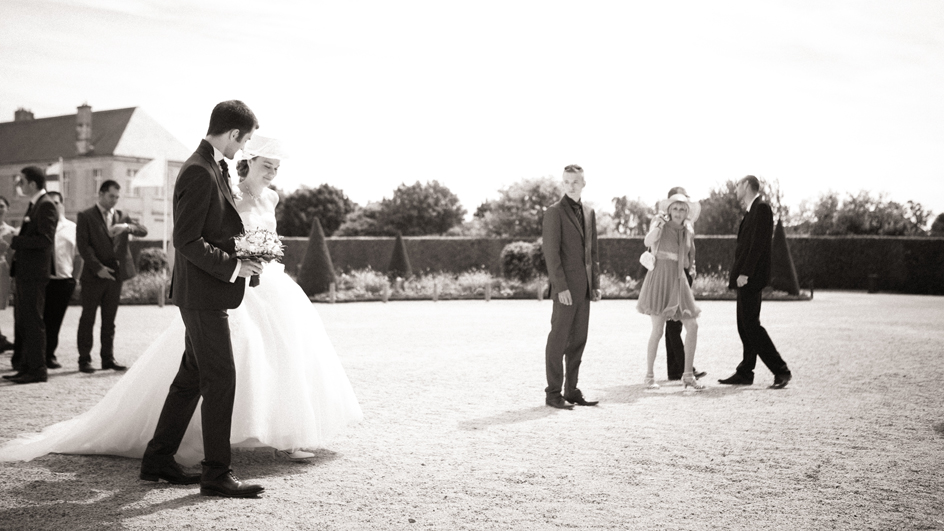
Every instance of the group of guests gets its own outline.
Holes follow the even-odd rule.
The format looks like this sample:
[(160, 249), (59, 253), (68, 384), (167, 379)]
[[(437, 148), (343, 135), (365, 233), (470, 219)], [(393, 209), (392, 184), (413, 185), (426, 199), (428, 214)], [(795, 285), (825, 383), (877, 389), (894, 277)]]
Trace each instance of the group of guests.
[[(40, 167), (26, 166), (18, 178), (17, 187), (30, 201), (19, 228), (14, 228), (4, 222), (0, 228), (0, 250), (3, 256), (0, 266), (0, 307), (5, 306), (11, 290), (14, 295), (14, 342), (0, 336), (0, 350), (12, 349), (11, 365), (16, 372), (2, 377), (18, 384), (47, 382), (48, 370), (62, 368), (56, 356), (61, 326), (78, 281), (82, 308), (77, 337), (78, 369), (84, 373), (93, 373), (91, 353), (94, 344), (93, 329), (99, 309), (102, 317), (100, 340), (102, 369), (122, 371), (127, 369), (116, 360), (114, 354), (115, 321), (123, 282), (136, 274), (128, 242), (130, 235), (141, 237), (147, 234), (146, 228), (116, 208), (121, 188), (117, 181), (107, 180), (100, 185), (96, 204), (78, 213), (76, 223), (66, 218), (63, 197), (59, 192), (46, 190), (46, 175)], [(0, 211), (4, 216), (9, 206), (8, 199), (0, 197)]]
[[(596, 405), (599, 401), (586, 399), (576, 384), (588, 333), (590, 302), (601, 298), (597, 236), (594, 211), (581, 203), (581, 193), (586, 184), (583, 169), (575, 164), (564, 168), (563, 179), (564, 197), (546, 210), (543, 222), (543, 251), (548, 269), (553, 305), (550, 331), (545, 350), (547, 384), (545, 404), (560, 409)], [(690, 199), (683, 187), (674, 187), (658, 205), (658, 211), (643, 241), (656, 261), (645, 275), (637, 303), (637, 311), (650, 317), (652, 326), (647, 348), (647, 371), (642, 384), (648, 389), (659, 389), (654, 373), (654, 361), (665, 329), (668, 375), (669, 380), (681, 380), (685, 389), (704, 390), (705, 386), (697, 380), (707, 374), (694, 368), (700, 309), (695, 300), (691, 287), (696, 274), (694, 224), (700, 213), (700, 204)], [(760, 196), (760, 181), (750, 174), (736, 184), (737, 199), (746, 212), (739, 226), (734, 260), (730, 273), (729, 288), (737, 290), (737, 326), (743, 348), (741, 361), (733, 375), (718, 382), (729, 385), (752, 385), (758, 355), (774, 375), (773, 389), (784, 389), (793, 376), (760, 321), (762, 291), (770, 281), (773, 210)], [(686, 331), (684, 342), (681, 337), (683, 327)]]

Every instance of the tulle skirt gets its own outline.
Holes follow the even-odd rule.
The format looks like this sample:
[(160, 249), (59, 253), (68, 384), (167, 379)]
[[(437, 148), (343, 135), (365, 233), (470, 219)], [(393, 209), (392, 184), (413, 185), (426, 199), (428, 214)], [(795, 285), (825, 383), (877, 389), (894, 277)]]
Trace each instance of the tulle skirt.
[(654, 269), (646, 273), (637, 303), (637, 310), (642, 314), (662, 316), (667, 320), (679, 320), (698, 317), (700, 309), (695, 302), (692, 290), (684, 277), (680, 278), (678, 262), (674, 260), (657, 258)]
[[(280, 264), (266, 265), (258, 287), (248, 288), (242, 304), (228, 313), (237, 379), (230, 444), (236, 448), (269, 447), (284, 449), (320, 447), (344, 428), (361, 420), (363, 415), (353, 390), (316, 311), (299, 286), (287, 275)], [(153, 434), (169, 388), (178, 370), (184, 349), (184, 325), (179, 315), (97, 405), (78, 417), (51, 426), (38, 434), (23, 435), (0, 446), (0, 461), (30, 460), (48, 453), (113, 455), (141, 458)], [(185, 465), (197, 464), (203, 457), (200, 410), (198, 406), (176, 455), (177, 461)]]

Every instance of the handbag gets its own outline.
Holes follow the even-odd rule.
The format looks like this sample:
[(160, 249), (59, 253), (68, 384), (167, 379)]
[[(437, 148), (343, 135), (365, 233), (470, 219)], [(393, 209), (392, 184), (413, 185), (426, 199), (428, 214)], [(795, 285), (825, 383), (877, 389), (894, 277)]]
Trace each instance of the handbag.
[(653, 248), (647, 250), (640, 256), (639, 260), (642, 265), (649, 271), (653, 270), (655, 266), (656, 260), (655, 252), (657, 252), (658, 246), (661, 240), (661, 234), (660, 236), (660, 240), (658, 240)]

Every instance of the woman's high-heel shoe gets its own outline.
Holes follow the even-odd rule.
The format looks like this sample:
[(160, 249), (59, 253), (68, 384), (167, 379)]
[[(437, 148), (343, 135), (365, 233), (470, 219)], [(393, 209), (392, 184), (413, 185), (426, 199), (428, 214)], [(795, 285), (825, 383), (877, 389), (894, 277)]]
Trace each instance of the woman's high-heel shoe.
[(288, 459), (298, 461), (306, 461), (316, 456), (314, 453), (305, 450), (299, 449), (291, 449), (289, 450), (278, 450), (277, 454)]
[(699, 383), (694, 376), (692, 372), (683, 373), (682, 378), (683, 386), (684, 384), (683, 390), (688, 388), (690, 386), (694, 388), (694, 390), (699, 391), (705, 389), (705, 386)]
[(661, 387), (655, 382), (654, 375), (650, 375), (645, 376), (644, 383), (646, 389), (658, 389)]

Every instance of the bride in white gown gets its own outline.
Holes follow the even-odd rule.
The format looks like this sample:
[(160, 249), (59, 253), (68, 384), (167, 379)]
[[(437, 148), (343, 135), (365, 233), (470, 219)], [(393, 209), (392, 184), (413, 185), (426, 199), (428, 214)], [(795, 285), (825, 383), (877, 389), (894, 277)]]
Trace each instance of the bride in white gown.
[[(291, 458), (313, 457), (303, 449), (318, 448), (344, 428), (361, 420), (363, 414), (347, 377), (315, 309), (300, 287), (285, 273), (283, 264), (267, 263), (256, 287), (247, 287), (241, 306), (228, 312), (237, 382), (230, 442), (234, 448), (270, 447), (283, 450)], [(50, 453), (73, 454), (102, 454), (141, 458), (154, 432), (169, 387), (177, 372), (184, 347), (185, 327), (179, 315), (96, 406), (78, 417), (52, 425), (40, 433), (23, 435), (0, 446), (0, 461), (26, 461)], [(241, 171), (248, 166), (248, 175), (239, 185), (237, 206), (246, 231), (255, 228), (276, 229), (275, 208), (279, 195), (267, 187), (274, 177), (284, 153), (275, 140), (254, 136), (244, 150), (245, 163), (240, 163)], [(197, 465), (203, 456), (200, 410), (198, 406), (175, 458), (183, 465)]]

